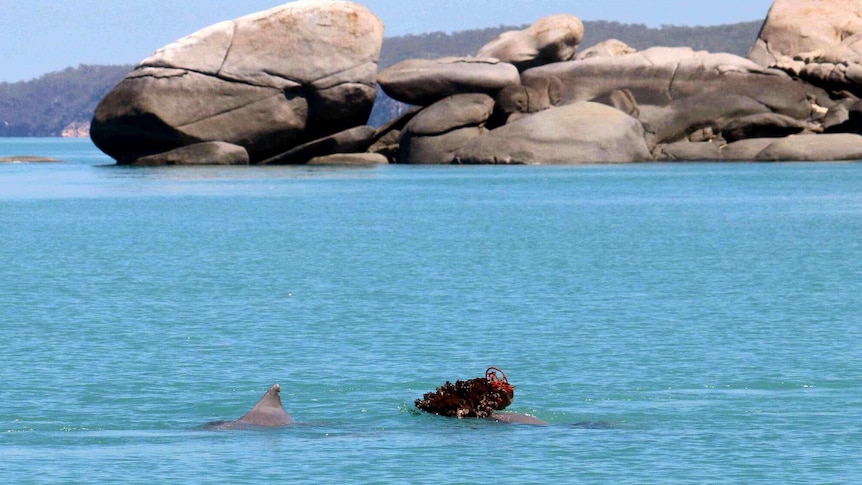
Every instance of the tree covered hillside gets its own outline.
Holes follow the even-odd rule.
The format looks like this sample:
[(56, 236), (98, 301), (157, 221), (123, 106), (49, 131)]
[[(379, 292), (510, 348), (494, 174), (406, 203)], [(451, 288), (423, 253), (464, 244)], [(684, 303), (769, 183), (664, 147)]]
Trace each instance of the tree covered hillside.
[(69, 137), (78, 134), (86, 135), (94, 110), (100, 99), (130, 71), (133, 66), (112, 66), (82, 65), (76, 68), (71, 68), (43, 75), (33, 80), (14, 83), (0, 83), (0, 136), (9, 137), (47, 136), (52, 137), (62, 136), (65, 129)]
[[(41, 76), (33, 80), (14, 83), (0, 83), (0, 137), (58, 136), (88, 136), (90, 122), (97, 104), (134, 66), (128, 65), (118, 66), (81, 65)], [(586, 21), (585, 26), (585, 37), (581, 45), (584, 49), (608, 38), (616, 38), (640, 50), (653, 46), (685, 46), (713, 52), (727, 52), (744, 56), (755, 40), (762, 22), (756, 21), (727, 25), (704, 27), (664, 26), (660, 28), (603, 21)], [(473, 55), (479, 48), (505, 31), (522, 29), (527, 25), (517, 26), (503, 26), (450, 33), (436, 32), (385, 38), (380, 61), (381, 70), (408, 58), (430, 58)], [(383, 94), (375, 107), (370, 124), (377, 125), (383, 124), (404, 109), (404, 105), (394, 102)]]

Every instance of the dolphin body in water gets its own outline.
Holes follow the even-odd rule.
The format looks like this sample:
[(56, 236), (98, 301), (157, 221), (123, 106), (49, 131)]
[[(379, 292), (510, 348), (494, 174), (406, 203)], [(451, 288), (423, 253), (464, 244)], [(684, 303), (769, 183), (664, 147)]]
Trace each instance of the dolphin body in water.
[(295, 420), (287, 413), (283, 407), (280, 395), (280, 386), (276, 383), (271, 387), (250, 411), (238, 419), (233, 421), (216, 421), (208, 423), (203, 426), (207, 429), (220, 430), (265, 428), (274, 427), (280, 427), (295, 424)]
[(518, 413), (502, 412), (494, 412), (492, 415), (484, 419), (488, 419), (500, 422), (516, 424), (541, 425), (549, 425), (549, 423), (530, 415)]

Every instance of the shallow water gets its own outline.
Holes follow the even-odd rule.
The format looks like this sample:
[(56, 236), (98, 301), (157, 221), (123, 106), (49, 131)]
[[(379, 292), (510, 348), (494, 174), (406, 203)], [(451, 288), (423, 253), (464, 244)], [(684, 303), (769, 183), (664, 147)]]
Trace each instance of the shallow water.
[[(296, 482), (412, 482), (743, 483), (848, 483), (862, 475), (857, 455), (862, 448), (862, 317), (862, 164), (661, 164), (561, 167), (387, 167), (365, 168), (250, 167), (118, 168), (87, 141), (40, 139), (0, 139), (0, 156), (27, 154), (61, 157), (64, 163), (0, 165), (0, 324), (3, 336), (0, 372), (0, 470), (8, 483), (107, 482), (238, 483), (275, 479)], [(501, 367), (517, 387), (512, 411), (530, 413), (553, 424), (541, 427), (438, 418), (413, 412), (413, 400), (448, 380), (476, 378), (490, 365)], [(234, 432), (202, 432), (201, 423), (244, 415), (274, 382), (281, 383), (285, 408), (302, 425), (283, 429)]]

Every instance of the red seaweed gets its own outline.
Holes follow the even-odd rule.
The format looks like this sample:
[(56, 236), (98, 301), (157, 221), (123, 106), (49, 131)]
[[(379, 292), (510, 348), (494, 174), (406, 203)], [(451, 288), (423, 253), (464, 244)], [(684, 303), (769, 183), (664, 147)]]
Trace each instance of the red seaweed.
[(496, 367), (491, 367), (487, 369), (485, 377), (470, 379), (465, 381), (459, 380), (453, 384), (449, 381), (434, 391), (424, 394), (423, 398), (415, 400), (414, 405), (421, 410), (429, 413), (444, 416), (463, 418), (467, 417), (482, 418), (490, 417), (494, 412), (504, 409), (512, 403), (514, 396), (514, 386), (510, 385), (504, 373)]

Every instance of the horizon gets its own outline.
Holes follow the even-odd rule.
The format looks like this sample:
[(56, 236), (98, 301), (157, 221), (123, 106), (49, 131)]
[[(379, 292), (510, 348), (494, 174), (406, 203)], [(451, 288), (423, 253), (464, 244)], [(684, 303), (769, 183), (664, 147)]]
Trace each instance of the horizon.
[[(0, 0), (0, 8), (5, 13), (0, 19), (0, 83), (13, 83), (33, 80), (48, 74), (83, 65), (135, 65), (159, 48), (210, 25), (282, 5), (287, 2), (276, 0), (246, 0), (240, 5), (230, 0), (186, 0), (182, 3), (165, 0), (126, 0), (120, 4), (107, 0), (80, 0), (74, 4), (58, 3), (54, 0), (30, 0), (26, 2)], [(537, 4), (527, 0), (478, 0), (465, 4), (458, 0), (407, 2), (400, 0), (369, 0), (358, 2), (380, 17), (386, 27), (386, 38), (442, 32), (449, 34), (462, 31), (531, 24), (540, 18), (558, 13), (570, 13), (586, 21), (605, 21), (631, 25), (645, 25), (650, 28), (714, 26), (764, 20), (773, 0), (726, 0), (718, 13), (696, 1), (682, 0), (655, 2), (645, 5), (634, 0), (587, 0), (573, 6), (564, 0), (547, 0)]]

